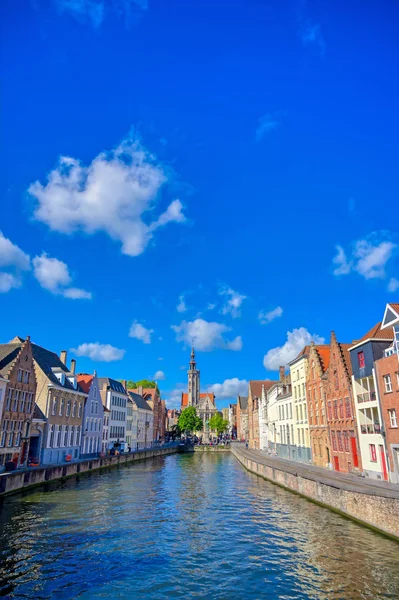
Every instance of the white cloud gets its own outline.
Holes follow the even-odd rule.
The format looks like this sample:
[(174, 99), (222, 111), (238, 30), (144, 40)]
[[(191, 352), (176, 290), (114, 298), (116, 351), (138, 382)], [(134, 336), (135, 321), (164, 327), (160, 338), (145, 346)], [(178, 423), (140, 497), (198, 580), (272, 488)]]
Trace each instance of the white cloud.
[(82, 289), (78, 288), (69, 288), (63, 291), (63, 293), (64, 297), (72, 299), (91, 299), (92, 297), (92, 293)]
[(283, 313), (283, 309), (279, 306), (274, 309), (268, 312), (262, 311), (262, 309), (259, 313), (258, 318), (260, 322), (262, 325), (267, 324), (271, 322), (277, 318), (281, 317)]
[(303, 26), (300, 32), (300, 36), (302, 41), (305, 45), (315, 44), (319, 46), (321, 53), (324, 54), (326, 47), (325, 41), (321, 31), (321, 28), (319, 24), (307, 21)]
[(132, 324), (129, 333), (129, 337), (137, 339), (141, 341), (145, 344), (151, 344), (151, 335), (155, 330), (145, 328), (142, 324), (138, 323), (136, 319)]
[(68, 286), (73, 281), (66, 264), (58, 259), (49, 257), (45, 252), (41, 255), (33, 258), (34, 275), (41, 287), (49, 291), (54, 294), (63, 296), (70, 299), (91, 299), (92, 295), (91, 293), (78, 288), (68, 288)]
[(349, 258), (341, 246), (336, 246), (337, 253), (333, 260), (333, 264), (336, 266), (333, 272), (335, 276), (346, 275), (352, 272), (356, 272), (367, 280), (372, 279), (384, 279), (386, 276), (386, 267), (388, 262), (398, 248), (398, 244), (392, 242), (388, 240), (382, 240), (378, 233), (373, 233), (367, 238), (358, 240), (353, 243)]
[(60, 157), (58, 166), (49, 174), (47, 183), (43, 185), (38, 181), (30, 185), (29, 192), (37, 201), (34, 218), (47, 224), (52, 230), (67, 234), (82, 230), (88, 234), (104, 232), (122, 244), (122, 253), (131, 256), (137, 256), (143, 253), (157, 229), (171, 222), (184, 223), (183, 206), (180, 200), (175, 199), (163, 213), (151, 221), (150, 217), (161, 189), (168, 180), (167, 172), (137, 140), (126, 138), (113, 151), (100, 153), (88, 166), (83, 166), (79, 160), (68, 157)]
[(388, 291), (390, 292), (394, 292), (399, 289), (399, 280), (394, 277), (392, 277), (389, 282), (388, 285)]
[(233, 318), (237, 318), (241, 316), (241, 312), (240, 309), (243, 302), (246, 299), (246, 295), (242, 295), (230, 288), (226, 287), (222, 287), (218, 293), (222, 296), (226, 296), (227, 298), (226, 304), (222, 307), (221, 312), (223, 314), (230, 314)]
[(93, 343), (84, 343), (78, 346), (78, 348), (72, 348), (71, 350), (75, 355), (87, 357), (94, 361), (109, 362), (120, 360), (124, 357), (125, 350), (116, 348), (109, 344), (101, 344), (97, 342)]
[(206, 309), (207, 310), (214, 310), (216, 306), (216, 304), (214, 303), (208, 303)]
[(157, 370), (159, 371), (156, 371), (152, 378), (154, 381), (158, 381), (165, 380), (165, 375), (163, 371), (161, 370)]
[(237, 351), (242, 350), (242, 337), (238, 336), (232, 340), (226, 340), (224, 336), (226, 332), (231, 331), (231, 328), (221, 323), (213, 322), (209, 322), (202, 319), (196, 319), (190, 322), (184, 321), (178, 326), (171, 326), (176, 333), (176, 340), (184, 343), (190, 346), (193, 343), (196, 348), (201, 351), (210, 351), (216, 349), (223, 349)]
[(187, 311), (187, 307), (185, 303), (184, 295), (180, 295), (182, 296), (179, 296), (179, 302), (176, 308), (176, 310), (180, 313)]
[(14, 267), (22, 271), (30, 269), (30, 257), (25, 253), (16, 245), (12, 243), (9, 239), (5, 237), (0, 230), (0, 267)]
[(246, 395), (248, 390), (248, 380), (240, 380), (237, 378), (233, 378), (231, 379), (227, 379), (222, 383), (217, 383), (209, 386), (207, 391), (214, 393), (217, 399), (231, 399), (235, 398), (239, 395)]
[(298, 355), (301, 350), (312, 341), (316, 344), (323, 344), (325, 340), (316, 334), (310, 334), (306, 328), (303, 327), (287, 332), (287, 341), (282, 346), (274, 348), (268, 351), (264, 357), (263, 361), (264, 367), (268, 370), (275, 371), (279, 369), (279, 366), (285, 366)]
[(12, 289), (21, 287), (22, 282), (20, 278), (10, 273), (4, 272), (0, 272), (0, 293), (7, 293)]
[(0, 270), (0, 293), (4, 293), (8, 292), (12, 289), (21, 287), (22, 283), (22, 277), (21, 273), (24, 271), (28, 271), (31, 267), (29, 255), (24, 252), (16, 245), (12, 243), (10, 239), (6, 238), (0, 230), (0, 268), (6, 271)]
[(175, 389), (168, 393), (167, 394), (167, 409), (181, 409), (181, 396), (182, 392), (187, 392), (187, 385), (178, 383)]
[(262, 116), (258, 121), (258, 125), (256, 129), (256, 141), (260, 141), (267, 134), (277, 129), (281, 125), (279, 118), (280, 113), (270, 113)]
[(366, 279), (383, 278), (386, 276), (385, 269), (386, 264), (391, 257), (398, 245), (391, 242), (382, 242), (375, 246), (366, 240), (359, 240), (356, 244), (354, 255), (357, 260), (354, 269)]
[(53, 0), (61, 13), (65, 12), (69, 14), (79, 21), (84, 22), (86, 21), (91, 22), (94, 28), (99, 28), (105, 17), (107, 11), (111, 9), (119, 15), (123, 15), (128, 22), (135, 8), (138, 10), (145, 10), (149, 7), (147, 0)]
[(344, 275), (350, 273), (352, 266), (348, 261), (344, 249), (339, 245), (336, 246), (337, 254), (333, 259), (333, 264), (336, 266), (333, 272), (335, 276)]

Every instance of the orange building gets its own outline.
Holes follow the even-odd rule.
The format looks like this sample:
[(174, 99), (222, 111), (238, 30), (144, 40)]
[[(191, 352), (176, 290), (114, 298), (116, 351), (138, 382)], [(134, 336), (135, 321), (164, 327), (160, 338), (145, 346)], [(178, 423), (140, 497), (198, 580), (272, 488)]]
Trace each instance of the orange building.
[(326, 401), (328, 378), (328, 370), (330, 358), (330, 347), (325, 345), (316, 345), (312, 343), (309, 348), (308, 355), (308, 367), (306, 382), (306, 396), (311, 449), (312, 449), (312, 461), (316, 466), (328, 467), (331, 461), (330, 445), (327, 424)]

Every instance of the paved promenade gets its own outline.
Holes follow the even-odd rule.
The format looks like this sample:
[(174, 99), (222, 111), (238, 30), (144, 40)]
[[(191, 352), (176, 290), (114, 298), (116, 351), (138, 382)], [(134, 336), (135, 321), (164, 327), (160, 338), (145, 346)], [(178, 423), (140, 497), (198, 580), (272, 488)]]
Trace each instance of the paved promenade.
[(330, 470), (304, 463), (278, 458), (260, 450), (247, 450), (244, 444), (239, 443), (235, 443), (234, 446), (244, 457), (255, 462), (295, 475), (299, 475), (304, 478), (322, 483), (342, 490), (386, 498), (399, 499), (399, 485), (391, 484), (387, 482), (365, 478), (355, 474), (346, 474)]

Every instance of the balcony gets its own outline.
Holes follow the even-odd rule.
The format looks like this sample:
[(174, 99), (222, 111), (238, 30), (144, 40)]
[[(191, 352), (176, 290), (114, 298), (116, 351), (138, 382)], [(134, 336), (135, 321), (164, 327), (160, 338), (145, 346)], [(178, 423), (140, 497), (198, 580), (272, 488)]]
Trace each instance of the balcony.
[(364, 434), (380, 434), (381, 432), (381, 428), (380, 424), (374, 423), (376, 424), (361, 425), (361, 433)]
[(372, 392), (366, 392), (357, 395), (357, 402), (359, 403), (375, 401), (376, 399), (376, 392), (374, 391), (370, 391)]

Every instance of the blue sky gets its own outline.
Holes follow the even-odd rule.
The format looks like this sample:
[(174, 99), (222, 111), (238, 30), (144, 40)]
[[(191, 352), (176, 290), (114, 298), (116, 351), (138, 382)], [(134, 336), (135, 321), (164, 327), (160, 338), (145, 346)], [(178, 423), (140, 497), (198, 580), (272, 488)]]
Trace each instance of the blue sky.
[(292, 358), (304, 342), (327, 339), (333, 328), (342, 342), (354, 340), (382, 318), (385, 302), (399, 300), (398, 166), (398, 3), (348, 0), (344, 10), (333, 1), (289, 2), (247, 0), (187, 2), (182, 0), (4, 0), (1, 27), (3, 79), (0, 268), (2, 341), (30, 334), (34, 341), (56, 351), (67, 348), (78, 360), (78, 370), (129, 379), (157, 376), (164, 396), (174, 406), (185, 384), (190, 342), (194, 338), (203, 390), (214, 389), (221, 407), (246, 388), (246, 380), (278, 377), (275, 368)]

